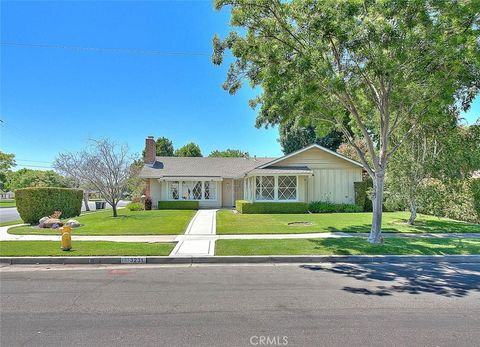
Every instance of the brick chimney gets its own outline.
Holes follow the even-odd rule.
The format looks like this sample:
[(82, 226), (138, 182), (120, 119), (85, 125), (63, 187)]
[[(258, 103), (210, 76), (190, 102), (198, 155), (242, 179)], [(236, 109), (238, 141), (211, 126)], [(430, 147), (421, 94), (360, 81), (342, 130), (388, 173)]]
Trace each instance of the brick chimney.
[(156, 143), (153, 136), (147, 136), (145, 144), (145, 148), (144, 163), (148, 164), (152, 164), (155, 162), (156, 158)]

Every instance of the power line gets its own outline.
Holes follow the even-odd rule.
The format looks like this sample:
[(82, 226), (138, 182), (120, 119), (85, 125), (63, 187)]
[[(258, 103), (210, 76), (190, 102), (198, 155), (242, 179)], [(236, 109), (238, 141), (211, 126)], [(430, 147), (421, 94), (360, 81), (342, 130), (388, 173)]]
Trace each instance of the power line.
[(73, 45), (55, 44), (33, 44), (29, 43), (9, 42), (0, 42), (0, 45), (13, 47), (36, 48), (59, 49), (64, 49), (82, 51), (101, 52), (120, 53), (137, 54), (146, 55), (169, 56), (211, 56), (211, 53), (206, 52), (194, 51), (175, 51), (153, 50), (144, 49), (124, 48), (91, 47), (86, 47)]
[(27, 167), (40, 168), (44, 168), (53, 169), (53, 167), (49, 166), (33, 165), (20, 164), (17, 166)]
[(45, 161), (31, 160), (19, 159), (15, 158), (15, 161), (31, 162), (36, 163), (45, 163), (50, 164), (53, 162)]

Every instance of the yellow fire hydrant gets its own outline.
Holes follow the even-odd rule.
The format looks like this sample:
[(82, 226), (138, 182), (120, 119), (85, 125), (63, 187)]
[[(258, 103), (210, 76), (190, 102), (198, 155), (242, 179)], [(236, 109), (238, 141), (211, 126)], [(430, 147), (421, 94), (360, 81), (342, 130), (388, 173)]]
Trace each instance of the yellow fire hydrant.
[(61, 248), (63, 251), (67, 251), (71, 250), (72, 246), (71, 237), (71, 227), (67, 226), (64, 226), (59, 229), (61, 233)]

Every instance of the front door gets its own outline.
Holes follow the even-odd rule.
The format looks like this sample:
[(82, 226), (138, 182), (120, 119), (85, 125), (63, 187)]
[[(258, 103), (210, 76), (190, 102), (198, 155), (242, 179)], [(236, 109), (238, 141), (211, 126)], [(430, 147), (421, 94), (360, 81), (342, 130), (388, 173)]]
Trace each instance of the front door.
[(224, 179), (222, 183), (222, 206), (225, 207), (232, 207), (234, 202), (233, 201), (233, 179)]

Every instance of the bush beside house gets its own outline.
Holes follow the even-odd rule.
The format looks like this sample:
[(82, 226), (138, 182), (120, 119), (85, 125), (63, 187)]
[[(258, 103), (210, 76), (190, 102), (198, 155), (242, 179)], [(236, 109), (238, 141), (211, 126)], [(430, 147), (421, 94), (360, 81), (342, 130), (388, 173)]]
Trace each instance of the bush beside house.
[(163, 210), (161, 209), (178, 210), (195, 210), (199, 208), (199, 202), (197, 201), (183, 201), (179, 200), (181, 201), (159, 201), (158, 204), (158, 209)]
[(309, 204), (301, 202), (251, 202), (244, 200), (237, 200), (235, 204), (236, 209), (239, 213), (246, 214), (299, 214), (311, 212), (312, 213), (338, 213), (362, 212), (364, 208), (355, 204), (336, 204), (334, 203), (317, 201)]
[(313, 213), (344, 213), (359, 212), (363, 212), (363, 207), (359, 205), (355, 204), (337, 204), (328, 202), (317, 201), (309, 203), (308, 210)]
[(77, 189), (62, 188), (42, 187), (29, 188), (17, 189), (15, 192), (17, 209), (22, 220), (26, 223), (34, 224), (38, 223), (40, 218), (52, 215), (53, 211), (58, 211), (62, 212), (61, 217), (66, 218), (74, 217), (80, 215), (83, 196), (83, 190)]
[(238, 212), (245, 214), (290, 214), (308, 213), (308, 204), (300, 202), (251, 202), (244, 200), (236, 200), (236, 208)]

